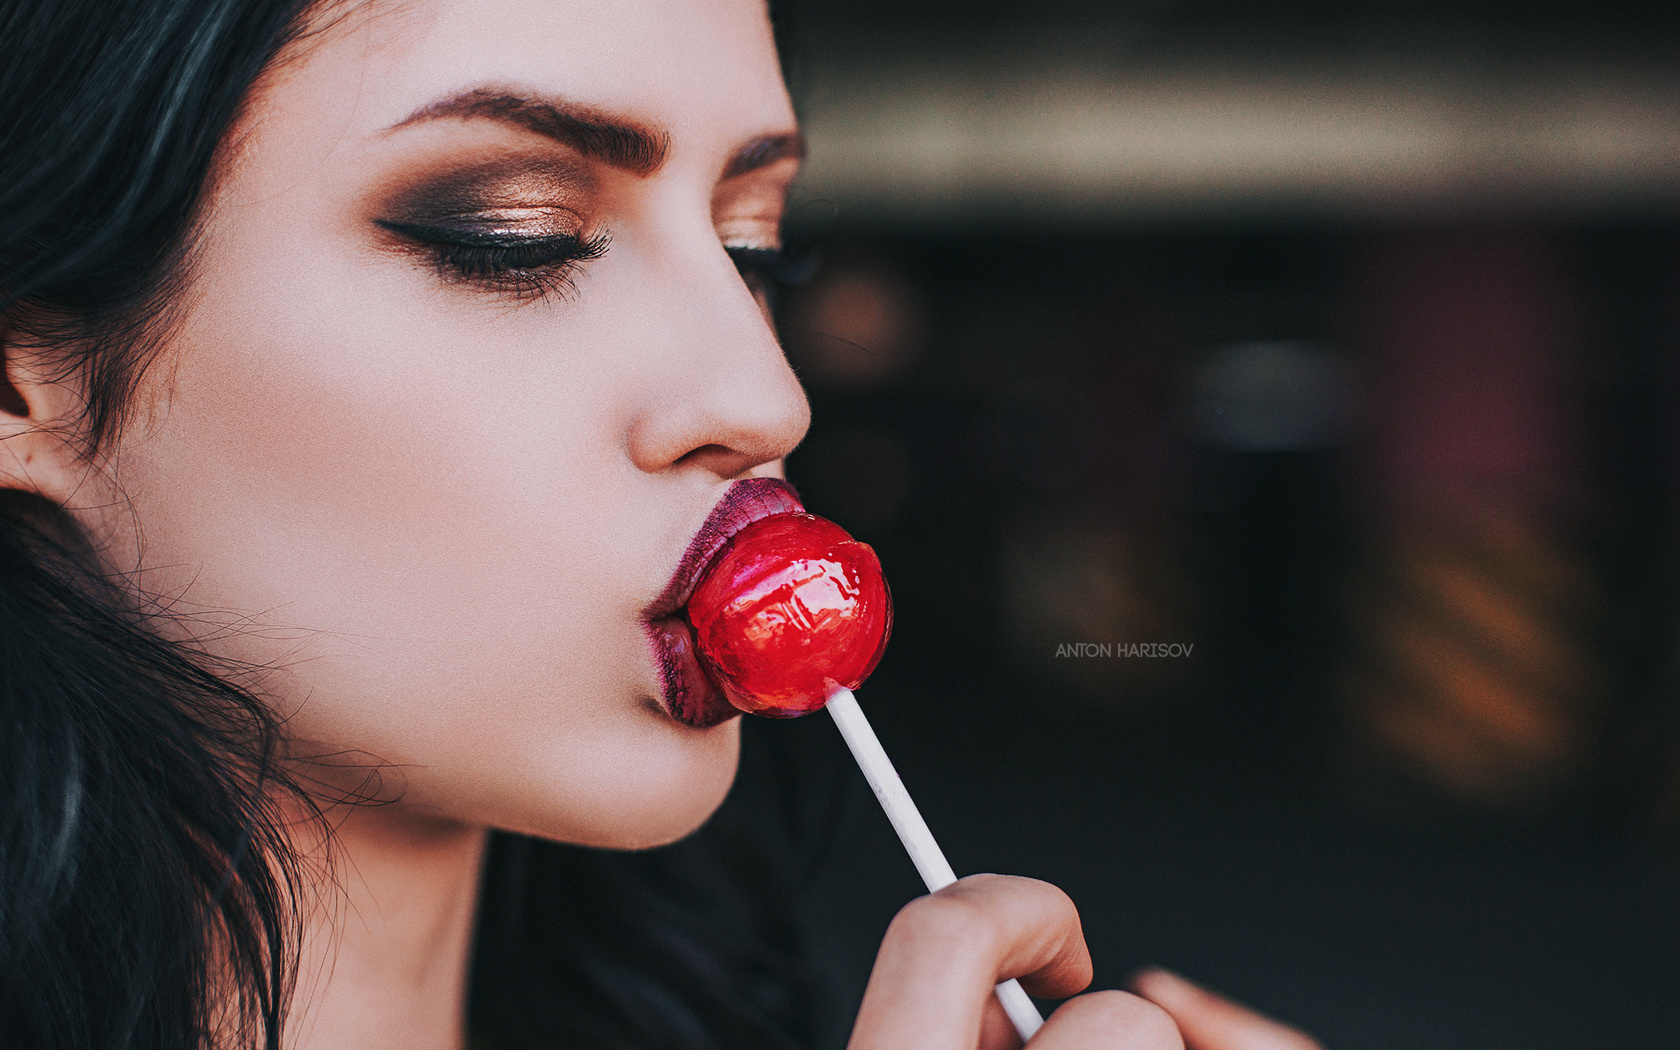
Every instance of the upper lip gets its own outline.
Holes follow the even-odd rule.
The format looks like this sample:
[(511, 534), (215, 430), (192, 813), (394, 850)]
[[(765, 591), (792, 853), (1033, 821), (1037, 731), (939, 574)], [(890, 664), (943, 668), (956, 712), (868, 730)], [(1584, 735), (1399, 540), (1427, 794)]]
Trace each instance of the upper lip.
[(652, 621), (673, 615), (685, 605), (704, 572), (721, 549), (732, 537), (753, 522), (775, 515), (802, 511), (803, 507), (795, 489), (785, 481), (776, 478), (760, 477), (735, 482), (713, 509), (694, 536), (681, 558), (669, 582), (658, 598), (643, 611), (643, 619)]

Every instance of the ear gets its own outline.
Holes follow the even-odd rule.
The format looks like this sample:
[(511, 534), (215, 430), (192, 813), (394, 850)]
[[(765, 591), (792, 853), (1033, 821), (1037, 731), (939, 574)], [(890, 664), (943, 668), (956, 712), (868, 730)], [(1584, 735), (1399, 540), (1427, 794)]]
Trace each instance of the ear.
[(0, 315), (0, 488), (35, 494), (63, 507), (88, 471), (75, 438), (84, 401), (51, 363), (47, 352), (25, 343), (16, 331), (5, 326)]

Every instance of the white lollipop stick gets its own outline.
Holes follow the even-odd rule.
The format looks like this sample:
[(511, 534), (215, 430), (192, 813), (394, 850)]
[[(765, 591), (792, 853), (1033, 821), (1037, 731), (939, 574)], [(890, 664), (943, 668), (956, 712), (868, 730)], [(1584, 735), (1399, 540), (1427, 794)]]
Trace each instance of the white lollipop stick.
[[(850, 690), (839, 687), (827, 701), (828, 710), (930, 893), (937, 891), (958, 881), (953, 870), (931, 833)], [(1044, 1024), (1042, 1016), (1015, 979), (996, 984), (995, 993), (1024, 1043)]]

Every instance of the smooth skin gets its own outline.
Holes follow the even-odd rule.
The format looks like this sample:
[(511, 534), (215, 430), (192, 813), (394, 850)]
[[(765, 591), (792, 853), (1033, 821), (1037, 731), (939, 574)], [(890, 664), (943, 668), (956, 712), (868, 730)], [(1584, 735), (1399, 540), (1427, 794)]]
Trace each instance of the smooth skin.
[[(201, 228), (189, 283), (124, 434), (94, 463), (78, 456), (75, 380), (55, 381), (47, 349), (5, 341), (7, 394), (0, 402), (0, 482), (64, 506), (144, 604), (184, 640), (247, 668), (286, 726), (291, 761), (324, 792), (372, 795), (391, 805), (332, 807), (333, 848), (302, 840), (319, 873), (286, 1042), (294, 1050), (461, 1047), (473, 901), (489, 826), (611, 848), (644, 848), (688, 835), (719, 805), (736, 771), (738, 722), (696, 731), (669, 718), (639, 613), (664, 587), (689, 540), (733, 480), (778, 472), (808, 426), (808, 407), (756, 296), (725, 249), (774, 248), (797, 157), (795, 124), (761, 0), (369, 0), (320, 10), (317, 27), (265, 77), (226, 152)], [(1074, 994), (1090, 980), (1077, 914), (1059, 890), (1028, 880), (980, 877), (909, 905), (887, 935), (852, 1044), (862, 1048), (998, 1048), (1012, 1042), (988, 989), (1008, 975), (1047, 995)], [(1181, 1045), (1169, 1010), (1191, 1031), (1206, 1002), (1151, 993), (1164, 1009), (1121, 991), (1076, 997), (1055, 1013), (1034, 1047), (1163, 1050)], [(479, 234), (588, 241), (592, 257), (511, 278), (483, 261), (449, 262), (427, 237), (465, 215)], [(1265, 1050), (1236, 1036), (1200, 1050)]]

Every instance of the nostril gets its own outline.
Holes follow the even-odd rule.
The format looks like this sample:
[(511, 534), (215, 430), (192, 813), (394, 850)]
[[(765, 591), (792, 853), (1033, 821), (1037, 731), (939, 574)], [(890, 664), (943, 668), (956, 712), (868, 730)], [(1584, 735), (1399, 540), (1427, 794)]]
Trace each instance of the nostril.
[(733, 451), (720, 444), (711, 443), (698, 447), (681, 456), (677, 462), (681, 464), (692, 460), (704, 458), (712, 458), (718, 455), (733, 455)]
[(722, 476), (731, 476), (749, 468), (744, 466), (737, 470), (729, 470), (727, 464), (748, 459), (740, 452), (721, 444), (711, 443), (694, 448), (677, 459), (673, 465), (679, 467), (699, 466), (711, 468)]

